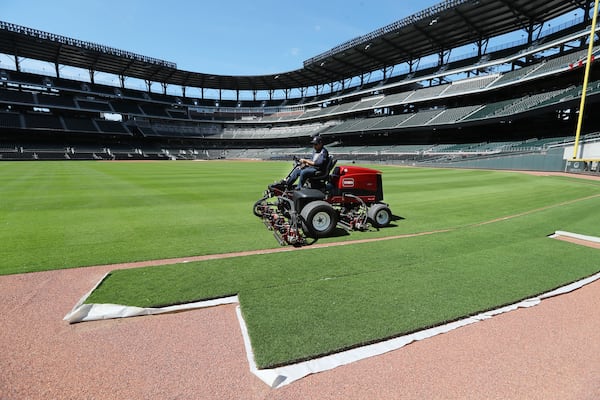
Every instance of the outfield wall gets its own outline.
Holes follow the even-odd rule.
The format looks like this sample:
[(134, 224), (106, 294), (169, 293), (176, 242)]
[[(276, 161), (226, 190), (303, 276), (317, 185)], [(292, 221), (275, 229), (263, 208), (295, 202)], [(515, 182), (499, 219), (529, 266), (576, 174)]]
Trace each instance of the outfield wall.
[(432, 166), (437, 166), (463, 168), (476, 168), (487, 169), (510, 170), (552, 171), (564, 171), (566, 163), (563, 157), (563, 148), (551, 149), (544, 153), (534, 153), (510, 155), (484, 158), (480, 158), (462, 161), (447, 163), (442, 163)]

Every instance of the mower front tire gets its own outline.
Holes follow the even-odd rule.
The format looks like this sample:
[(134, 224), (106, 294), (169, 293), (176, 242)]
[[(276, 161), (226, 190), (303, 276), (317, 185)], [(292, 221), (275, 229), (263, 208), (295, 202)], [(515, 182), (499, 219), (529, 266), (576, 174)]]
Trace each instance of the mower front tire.
[(263, 200), (262, 199), (255, 202), (253, 208), (253, 214), (258, 217), (262, 217), (262, 212), (260, 211), (260, 207), (262, 204)]
[(338, 218), (336, 210), (327, 202), (318, 200), (309, 203), (301, 210), (300, 214), (302, 221), (303, 229), (308, 237), (317, 238), (325, 237), (331, 234), (336, 227)]

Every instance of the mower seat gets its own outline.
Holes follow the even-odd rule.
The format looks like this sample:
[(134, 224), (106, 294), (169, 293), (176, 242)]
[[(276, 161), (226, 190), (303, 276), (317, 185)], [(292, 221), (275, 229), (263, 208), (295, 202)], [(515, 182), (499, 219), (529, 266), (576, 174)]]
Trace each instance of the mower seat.
[(307, 179), (309, 183), (311, 188), (320, 189), (322, 190), (325, 189), (329, 179), (330, 174), (334, 167), (337, 161), (331, 154), (328, 158), (325, 168), (317, 174)]

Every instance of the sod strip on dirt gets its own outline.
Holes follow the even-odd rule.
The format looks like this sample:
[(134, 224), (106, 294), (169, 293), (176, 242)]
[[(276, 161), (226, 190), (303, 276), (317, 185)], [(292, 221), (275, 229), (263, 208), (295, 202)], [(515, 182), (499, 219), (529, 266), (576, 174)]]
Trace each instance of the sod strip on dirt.
[(296, 258), (287, 253), (265, 255), (113, 272), (86, 301), (92, 303), (107, 302), (145, 307), (172, 304), (237, 294), (251, 339), (257, 364), (261, 368), (287, 364), (377, 341), (433, 326), (531, 297), (598, 272), (597, 250), (551, 240), (545, 236), (558, 225), (588, 231), (596, 229), (593, 210), (600, 205), (600, 198), (588, 199), (482, 225), (472, 225), (444, 233), (381, 242), (301, 251)]

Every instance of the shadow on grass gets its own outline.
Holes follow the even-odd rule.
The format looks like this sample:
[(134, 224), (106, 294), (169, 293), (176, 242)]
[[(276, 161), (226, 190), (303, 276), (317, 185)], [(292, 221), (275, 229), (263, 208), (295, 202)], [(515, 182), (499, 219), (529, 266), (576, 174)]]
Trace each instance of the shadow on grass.
[[(327, 238), (335, 238), (346, 237), (351, 235), (351, 231), (349, 231), (343, 228), (338, 226), (334, 230), (331, 234), (327, 235)], [(371, 227), (377, 231), (382, 229), (397, 228), (399, 224), (391, 223), (386, 226), (381, 228), (377, 228)], [(391, 219), (393, 221), (400, 221), (406, 219), (401, 216), (393, 215)], [(314, 244), (317, 240), (316, 240), (310, 244)]]
[(399, 225), (397, 223), (393, 223), (396, 221), (400, 221), (405, 219), (404, 217), (395, 215), (392, 215), (391, 221), (395, 221), (390, 223), (387, 226), (378, 228), (372, 228), (378, 231), (387, 229), (392, 228), (397, 228)]
[(336, 227), (334, 230), (328, 237), (339, 237), (350, 236), (351, 233), (348, 231), (340, 227)]

